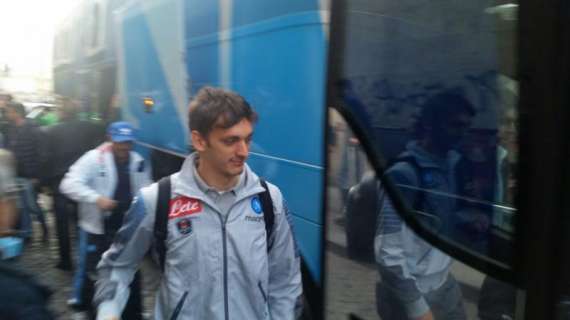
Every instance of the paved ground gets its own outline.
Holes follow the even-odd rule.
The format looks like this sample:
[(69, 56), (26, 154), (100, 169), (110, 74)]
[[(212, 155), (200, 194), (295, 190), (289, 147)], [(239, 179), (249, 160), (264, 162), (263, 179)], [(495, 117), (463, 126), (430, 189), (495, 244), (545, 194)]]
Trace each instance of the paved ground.
[[(326, 258), (327, 270), (326, 309), (326, 319), (334, 320), (347, 319), (347, 314), (352, 313), (363, 319), (379, 319), (375, 309), (375, 284), (378, 279), (374, 264), (356, 261), (348, 258), (345, 251), (346, 241), (344, 229), (339, 220), (341, 207), (339, 189), (329, 188), (330, 199), (329, 208), (333, 214), (328, 214), (327, 225), (328, 229)], [(460, 283), (464, 299), (464, 304), (469, 320), (477, 318), (476, 305), (480, 288), (485, 275), (459, 262), (455, 262), (452, 269), (454, 275)]]
[[(34, 223), (34, 228), (33, 237), (26, 247), (23, 255), (15, 261), (10, 262), (28, 271), (53, 290), (50, 307), (57, 319), (84, 319), (83, 314), (72, 311), (67, 307), (66, 301), (71, 297), (72, 273), (59, 270), (54, 267), (58, 260), (57, 241), (55, 234), (55, 222), (52, 213), (48, 211), (48, 224), (50, 228), (50, 237), (47, 243), (42, 242), (41, 231), (37, 222)], [(150, 261), (145, 261), (142, 268), (146, 277), (143, 276), (143, 292), (145, 309), (147, 314), (151, 314), (154, 297), (154, 289), (157, 285), (159, 274)], [(49, 210), (51, 206), (49, 198), (41, 196), (40, 200), (41, 206)], [(73, 237), (73, 242), (75, 245), (75, 233), (72, 233)]]

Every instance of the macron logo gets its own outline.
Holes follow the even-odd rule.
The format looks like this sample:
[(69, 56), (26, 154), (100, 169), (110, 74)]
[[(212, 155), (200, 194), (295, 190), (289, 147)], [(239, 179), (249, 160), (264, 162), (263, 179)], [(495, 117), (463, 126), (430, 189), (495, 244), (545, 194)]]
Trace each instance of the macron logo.
[(171, 219), (178, 218), (194, 214), (202, 211), (202, 206), (201, 202), (197, 199), (185, 197), (176, 197), (170, 201), (170, 208), (168, 218)]

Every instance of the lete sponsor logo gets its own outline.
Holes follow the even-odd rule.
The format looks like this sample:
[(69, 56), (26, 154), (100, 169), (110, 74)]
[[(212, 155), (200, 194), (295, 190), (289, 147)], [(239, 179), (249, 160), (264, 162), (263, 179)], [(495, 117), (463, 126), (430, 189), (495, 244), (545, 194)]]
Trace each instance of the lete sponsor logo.
[(179, 218), (201, 212), (202, 210), (202, 206), (201, 202), (197, 199), (186, 197), (178, 197), (171, 200), (170, 203), (169, 219)]

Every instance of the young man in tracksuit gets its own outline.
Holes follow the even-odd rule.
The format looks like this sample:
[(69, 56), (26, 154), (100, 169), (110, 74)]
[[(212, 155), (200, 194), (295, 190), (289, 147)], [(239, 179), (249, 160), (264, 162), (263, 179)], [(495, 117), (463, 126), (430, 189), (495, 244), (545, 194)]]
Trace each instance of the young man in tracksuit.
[[(380, 317), (386, 320), (466, 320), (460, 288), (450, 272), (452, 262), (451, 258), (416, 235), (404, 222), (397, 212), (388, 196), (382, 193), (382, 205), (378, 219), (378, 227), (374, 243), (376, 260), (382, 280), (377, 286), (377, 306)], [(385, 173), (401, 193), (404, 199), (414, 210), (424, 212), (415, 214), (422, 224), (431, 225), (430, 229), (447, 238), (452, 238), (457, 221), (456, 212), (455, 167), (461, 155), (453, 150), (461, 140), (469, 127), (475, 112), (473, 107), (457, 90), (449, 90), (434, 96), (425, 103), (414, 128), (416, 139), (410, 142), (405, 150)]]
[[(180, 171), (171, 176), (171, 190), (167, 226), (166, 253), (163, 274), (155, 306), (155, 319), (233, 319), (294, 319), (296, 306), (302, 293), (299, 255), (296, 250), (287, 208), (283, 196), (277, 187), (268, 183), (274, 214), (274, 225), (268, 238), (266, 232), (260, 196), (265, 190), (258, 177), (246, 164), (257, 116), (243, 97), (225, 90), (205, 87), (201, 89), (190, 104), (189, 119), (192, 142), (196, 152), (187, 157)], [(117, 319), (129, 294), (128, 286), (140, 262), (155, 240), (153, 233), (157, 205), (159, 185), (155, 184), (141, 190), (134, 201), (114, 244), (104, 255), (98, 267), (99, 279), (97, 286), (98, 319)]]
[[(131, 150), (132, 144), (135, 139), (134, 129), (128, 122), (116, 122), (109, 125), (107, 132), (110, 141), (86, 153), (74, 163), (64, 177), (60, 185), (60, 192), (79, 203), (79, 251), (78, 266), (74, 280), (74, 298), (78, 300), (75, 304), (81, 305), (89, 311), (91, 318), (95, 317), (95, 311), (91, 304), (94, 291), (95, 268), (103, 252), (109, 248), (113, 238), (121, 226), (124, 214), (128, 209), (133, 197), (139, 189), (150, 184), (150, 168), (139, 154)], [(140, 281), (137, 275), (132, 287), (133, 293), (123, 316), (127, 319), (141, 319), (142, 303), (140, 296)]]

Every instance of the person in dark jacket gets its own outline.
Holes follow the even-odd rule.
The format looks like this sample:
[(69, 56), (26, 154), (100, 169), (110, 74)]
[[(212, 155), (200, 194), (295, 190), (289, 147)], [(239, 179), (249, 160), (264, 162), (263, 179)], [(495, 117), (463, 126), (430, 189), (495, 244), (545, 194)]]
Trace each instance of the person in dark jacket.
[(96, 125), (87, 121), (78, 120), (78, 105), (70, 99), (64, 99), (59, 111), (60, 124), (46, 128), (43, 139), (44, 157), (42, 174), (43, 184), (51, 189), (53, 196), (53, 201), (59, 250), (59, 261), (55, 267), (68, 271), (72, 270), (71, 249), (69, 231), (69, 225), (70, 217), (76, 215), (76, 203), (62, 194), (59, 190), (59, 185), (70, 166), (86, 152), (104, 141), (104, 131), (99, 129)]
[[(13, 97), (9, 94), (5, 93), (1, 93), (3, 94), (0, 94), (0, 134), (4, 137), (9, 126), (9, 122), (5, 115), (6, 111), (6, 105), (13, 100)], [(2, 147), (5, 147), (4, 143)]]
[[(514, 207), (514, 196), (516, 192), (516, 181), (513, 175), (513, 172), (517, 162), (518, 154), (518, 131), (517, 124), (518, 114), (515, 106), (511, 105), (504, 105), (499, 125), (497, 152), (496, 160), (497, 164), (495, 195), (492, 201), (507, 207)], [(493, 320), (514, 319), (516, 314), (517, 296), (517, 288), (511, 284), (494, 278), (490, 276), (486, 276), (484, 280), (479, 294), (478, 309), (478, 315), (481, 320)], [(510, 255), (510, 251), (502, 250), (504, 252), (499, 252), (499, 257), (505, 257), (505, 252)], [(495, 215), (501, 214), (501, 211), (492, 213)], [(497, 250), (491, 246), (494, 249), (491, 254), (492, 256)]]
[(39, 130), (32, 122), (27, 121), (25, 117), (26, 111), (21, 103), (11, 102), (6, 105), (6, 116), (10, 123), (9, 127), (6, 132), (6, 145), (8, 149), (14, 153), (17, 163), (17, 176), (29, 179), (38, 179), (40, 172), (40, 158), (39, 149), (40, 145)]
[(11, 266), (3, 262), (0, 265), (0, 286), (3, 288), (11, 288), (8, 290), (4, 289), (0, 291), (0, 312), (2, 320), (50, 320), (55, 319), (47, 307), (51, 291), (46, 287), (36, 281), (28, 274), (20, 270), (15, 266)]
[[(31, 221), (28, 219), (33, 213), (42, 225), (44, 242), (48, 240), (48, 230), (43, 211), (37, 202), (37, 195), (35, 191), (39, 184), (41, 159), (40, 146), (40, 132), (37, 126), (25, 118), (26, 112), (24, 107), (21, 103), (13, 102), (9, 102), (6, 106), (5, 116), (10, 122), (5, 138), (5, 144), (8, 150), (12, 152), (16, 158), (18, 182), (26, 191), (26, 196), (21, 205), (26, 211), (22, 213), (23, 221)], [(31, 225), (24, 225), (19, 227), (31, 234)]]

